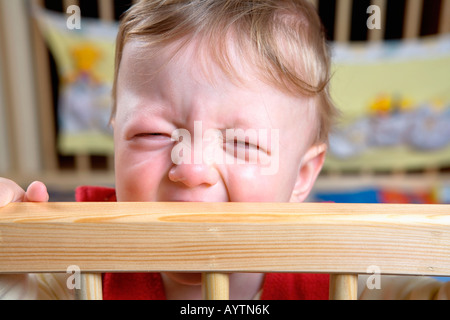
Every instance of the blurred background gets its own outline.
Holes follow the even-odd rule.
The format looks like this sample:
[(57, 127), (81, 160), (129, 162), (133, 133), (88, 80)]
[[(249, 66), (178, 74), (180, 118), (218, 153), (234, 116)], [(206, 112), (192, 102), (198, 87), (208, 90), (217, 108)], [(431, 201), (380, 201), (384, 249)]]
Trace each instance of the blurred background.
[[(333, 54), (332, 96), (343, 115), (330, 139), (330, 154), (309, 201), (427, 203), (450, 203), (450, 0), (313, 0), (323, 21)], [(114, 42), (119, 18), (133, 3), (128, 0), (0, 0), (0, 176), (15, 180), (24, 187), (36, 179), (48, 184), (52, 201), (73, 201), (74, 187), (81, 185), (114, 186), (112, 135), (109, 127), (110, 95), (114, 58)]]

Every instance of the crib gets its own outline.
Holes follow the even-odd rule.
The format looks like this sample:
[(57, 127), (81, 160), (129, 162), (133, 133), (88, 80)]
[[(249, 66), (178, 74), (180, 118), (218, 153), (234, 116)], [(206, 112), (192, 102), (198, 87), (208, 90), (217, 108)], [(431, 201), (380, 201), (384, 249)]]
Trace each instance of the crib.
[[(123, 209), (119, 203), (112, 208), (87, 204), (65, 204), (59, 203), (42, 206), (30, 204), (14, 204), (0, 212), (0, 241), (9, 241), (20, 233), (21, 228), (52, 232), (52, 226), (63, 224), (73, 235), (84, 231), (92, 240), (99, 239), (99, 230), (107, 224), (108, 218), (116, 219), (128, 227), (129, 236), (134, 237), (132, 230), (136, 221), (120, 220), (126, 211), (141, 212), (149, 228), (159, 224), (146, 216), (155, 209), (155, 214), (167, 213), (168, 217), (188, 214), (189, 210), (201, 210), (208, 213), (198, 222), (201, 230), (200, 236), (212, 240), (229, 227), (230, 221), (217, 221), (209, 214), (219, 210), (222, 215), (238, 215), (243, 219), (236, 226), (250, 225), (260, 231), (269, 232), (269, 237), (283, 237), (283, 232), (270, 231), (265, 221), (247, 221), (243, 214), (255, 215), (257, 210), (266, 214), (257, 218), (263, 220), (272, 215), (278, 221), (288, 221), (301, 231), (307, 227), (325, 225), (318, 233), (324, 237), (316, 239), (318, 246), (333, 251), (326, 236), (327, 221), (320, 213), (329, 212), (337, 226), (336, 232), (360, 244), (359, 229), (375, 226), (391, 231), (399, 229), (404, 231), (388, 241), (415, 241), (426, 236), (430, 245), (417, 250), (407, 245), (395, 248), (383, 255), (377, 238), (365, 239), (365, 245), (372, 247), (371, 254), (351, 262), (328, 253), (307, 265), (300, 259), (286, 270), (284, 262), (269, 253), (277, 249), (266, 243), (269, 254), (256, 260), (256, 265), (249, 269), (236, 266), (232, 258), (217, 266), (209, 260), (185, 269), (180, 266), (180, 271), (200, 271), (205, 273), (205, 299), (224, 299), (228, 296), (226, 272), (272, 272), (276, 271), (323, 272), (332, 274), (330, 299), (354, 299), (357, 274), (366, 273), (367, 259), (373, 264), (381, 264), (387, 260), (392, 262), (382, 269), (389, 274), (410, 274), (450, 276), (448, 221), (448, 206), (401, 206), (307, 204), (277, 208), (262, 204), (250, 208), (232, 204), (225, 207), (192, 208), (185, 211), (167, 204), (155, 207), (135, 205)], [(24, 186), (35, 180), (44, 181), (50, 188), (71, 190), (80, 184), (99, 185), (114, 185), (113, 154), (96, 155), (83, 153), (64, 155), (57, 150), (57, 80), (54, 63), (44, 40), (28, 10), (31, 4), (62, 12), (70, 5), (80, 5), (86, 15), (107, 21), (116, 21), (130, 5), (130, 1), (106, 0), (89, 1), (77, 0), (48, 1), (40, 0), (22, 0), (18, 1), (0, 0), (0, 176), (9, 178)], [(334, 0), (312, 0), (320, 13), (330, 40), (342, 43), (353, 41), (375, 42), (385, 39), (412, 39), (427, 35), (450, 33), (450, 0), (428, 0), (425, 7), (424, 0)], [(359, 187), (363, 185), (396, 185), (412, 188), (450, 181), (449, 168), (431, 164), (417, 170), (399, 167), (390, 171), (378, 172), (371, 170), (347, 171), (323, 170), (316, 185), (317, 189), (333, 186)], [(29, 269), (19, 264), (10, 266), (11, 257), (2, 244), (0, 248), (0, 273), (21, 272), (64, 272), (74, 253), (68, 251), (63, 264), (44, 266), (33, 260), (31, 253), (17, 253), (32, 262)], [(82, 290), (80, 298), (101, 298), (100, 272), (129, 270), (130, 266), (121, 263), (117, 257), (117, 269), (111, 269), (110, 265), (88, 261), (82, 267), (86, 287), (94, 290)], [(360, 28), (362, 16), (364, 25), (367, 18), (366, 8), (372, 4), (381, 8), (383, 27), (379, 29)], [(41, 223), (17, 219), (24, 211), (40, 213)], [(149, 271), (149, 265), (141, 266), (142, 258), (136, 253), (129, 261), (138, 263), (131, 271)], [(158, 272), (168, 268), (167, 261), (161, 260), (150, 268)], [(338, 249), (347, 257), (355, 248), (346, 243)], [(76, 216), (81, 210), (90, 222), (82, 227)], [(45, 250), (45, 239), (29, 238), (29, 242), (41, 243)], [(410, 257), (407, 263), (395, 259), (396, 254)], [(188, 234), (193, 225), (180, 222)], [(59, 221), (61, 212), (67, 213), (67, 222)], [(435, 265), (421, 259), (421, 254), (426, 254)], [(344, 212), (352, 212), (356, 214), (350, 221)], [(82, 248), (88, 259), (91, 252)], [(313, 219), (310, 215), (311, 211), (319, 214)], [(335, 267), (323, 266), (325, 260)], [(293, 255), (296, 244), (288, 249)], [(297, 220), (292, 220), (292, 213), (298, 214)], [(274, 263), (267, 267), (267, 258)], [(161, 239), (171, 240), (161, 234)], [(419, 266), (411, 261), (421, 261)], [(97, 243), (107, 246), (113, 243)], [(224, 244), (217, 243), (218, 250)], [(245, 246), (244, 236), (240, 241)], [(407, 213), (403, 218), (399, 213)]]
[(225, 300), (229, 298), (228, 274), (234, 272), (259, 272), (266, 273), (281, 272), (322, 273), (330, 274), (330, 300), (353, 300), (357, 298), (357, 274), (376, 274), (450, 276), (450, 205), (380, 204), (285, 203), (281, 204), (249, 203), (112, 203), (16, 203), (0, 209), (0, 273), (71, 272), (68, 266), (76, 266), (81, 275), (80, 288), (75, 291), (79, 299), (102, 299), (102, 272), (202, 272), (203, 298), (207, 300)]
[[(58, 81), (53, 60), (43, 38), (30, 14), (29, 6), (33, 4), (62, 12), (71, 4), (81, 5), (83, 14), (89, 17), (94, 17), (107, 21), (115, 21), (132, 4), (128, 1), (99, 0), (95, 1), (65, 0), (64, 1), (24, 0), (11, 2), (3, 0), (1, 4), (0, 35), (0, 125), (0, 176), (8, 177), (24, 185), (34, 180), (41, 180), (56, 188), (72, 190), (76, 186), (82, 184), (110, 185), (114, 183), (113, 167), (114, 161), (112, 154), (95, 155), (91, 154), (76, 154), (62, 155), (56, 146), (58, 132), (56, 103), (58, 98)], [(423, 0), (388, 1), (314, 0), (328, 33), (329, 39), (340, 43), (351, 41), (376, 41), (395, 38), (410, 39), (432, 34), (442, 34), (450, 32), (450, 0), (428, 0), (425, 7)], [(356, 172), (342, 172), (334, 170), (324, 170), (319, 178), (318, 187), (336, 182), (341, 183), (358, 184), (362, 181), (372, 184), (384, 184), (399, 183), (403, 185), (425, 184), (448, 179), (448, 168), (430, 163), (429, 165), (411, 172), (406, 168), (399, 167), (387, 172), (375, 172), (371, 170), (360, 170)], [(381, 9), (383, 25), (381, 29), (366, 29), (365, 25), (367, 17), (366, 8), (373, 3)]]

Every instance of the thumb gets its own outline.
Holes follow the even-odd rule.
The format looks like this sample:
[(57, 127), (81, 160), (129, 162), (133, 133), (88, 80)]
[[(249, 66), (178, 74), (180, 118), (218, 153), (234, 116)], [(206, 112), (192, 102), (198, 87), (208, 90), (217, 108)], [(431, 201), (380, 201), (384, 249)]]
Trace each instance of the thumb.
[(49, 195), (47, 189), (47, 188), (42, 182), (36, 181), (29, 185), (25, 193), (23, 202), (48, 202), (49, 200)]
[(18, 202), (23, 200), (25, 193), (23, 189), (21, 187), (11, 180), (3, 178), (0, 178), (0, 208), (3, 207), (12, 202)]

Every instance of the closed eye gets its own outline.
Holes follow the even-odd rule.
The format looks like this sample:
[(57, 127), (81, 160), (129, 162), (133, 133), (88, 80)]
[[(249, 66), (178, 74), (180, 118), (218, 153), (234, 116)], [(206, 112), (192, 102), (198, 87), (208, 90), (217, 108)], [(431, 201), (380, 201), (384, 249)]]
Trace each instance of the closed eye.
[(233, 142), (234, 147), (238, 147), (248, 149), (253, 149), (260, 150), (260, 147), (258, 145), (250, 143), (250, 142), (238, 140), (230, 141), (232, 144)]
[(141, 137), (169, 137), (165, 134), (161, 133), (140, 133), (133, 136), (138, 138)]
[(144, 146), (150, 148), (158, 148), (171, 145), (173, 144), (173, 140), (172, 140), (170, 135), (162, 133), (150, 133), (142, 132), (144, 133), (139, 133), (134, 135), (131, 140), (132, 143), (137, 146)]
[(243, 161), (246, 163), (257, 163), (260, 156), (264, 156), (265, 150), (258, 145), (247, 141), (235, 139), (236, 140), (229, 140), (226, 142), (226, 146), (224, 146), (226, 152), (234, 157)]

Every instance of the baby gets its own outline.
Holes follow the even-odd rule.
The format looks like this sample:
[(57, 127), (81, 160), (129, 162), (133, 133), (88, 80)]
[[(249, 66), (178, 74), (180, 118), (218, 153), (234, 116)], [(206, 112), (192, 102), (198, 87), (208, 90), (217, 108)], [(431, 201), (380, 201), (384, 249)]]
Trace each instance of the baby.
[[(322, 167), (326, 153), (328, 132), (337, 112), (329, 96), (330, 60), (322, 25), (314, 7), (307, 0), (214, 1), (196, 0), (146, 1), (138, 3), (127, 12), (121, 23), (117, 41), (115, 82), (113, 90), (114, 104), (111, 120), (114, 131), (116, 184), (115, 195), (118, 201), (295, 202), (301, 202), (306, 199)], [(165, 299), (201, 299), (201, 276), (197, 274), (164, 273), (156, 281), (162, 283)], [(275, 298), (267, 295), (269, 278), (262, 274), (236, 274), (230, 275), (230, 299)], [(47, 188), (40, 182), (32, 183), (25, 192), (11, 180), (0, 179), (0, 207), (15, 201), (48, 201)], [(303, 290), (298, 277), (286, 276), (279, 284)], [(313, 282), (327, 295), (327, 277), (315, 277)], [(297, 298), (302, 295), (295, 294), (280, 298)]]

